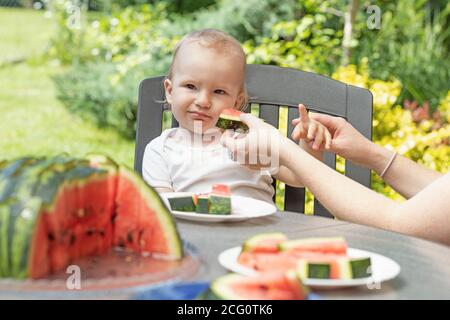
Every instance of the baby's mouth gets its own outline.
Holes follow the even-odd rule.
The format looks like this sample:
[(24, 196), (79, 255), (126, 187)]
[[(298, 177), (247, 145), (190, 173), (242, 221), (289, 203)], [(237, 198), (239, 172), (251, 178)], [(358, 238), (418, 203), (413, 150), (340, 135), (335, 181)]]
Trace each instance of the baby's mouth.
[(201, 112), (189, 111), (188, 112), (194, 120), (197, 120), (204, 121), (212, 119), (212, 117), (206, 114)]

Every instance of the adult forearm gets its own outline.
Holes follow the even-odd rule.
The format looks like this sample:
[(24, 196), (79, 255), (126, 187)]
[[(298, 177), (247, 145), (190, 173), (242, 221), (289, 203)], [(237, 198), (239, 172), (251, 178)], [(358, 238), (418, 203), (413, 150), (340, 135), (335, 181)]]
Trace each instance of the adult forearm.
[(286, 140), (282, 149), (289, 151), (283, 153), (280, 161), (282, 165), (288, 167), (299, 179), (331, 213), (340, 219), (382, 228), (388, 228), (394, 224), (392, 213), (398, 209), (399, 204), (369, 189), (331, 169), (324, 164), (318, 161), (291, 142)]
[[(424, 167), (398, 154), (384, 175), (383, 180), (404, 197), (408, 199), (412, 197), (422, 190), (431, 183), (442, 175), (437, 172)], [(386, 167), (394, 153), (394, 152), (380, 146), (371, 142), (369, 147), (367, 149), (367, 155), (365, 163), (363, 165), (373, 170), (380, 175)]]

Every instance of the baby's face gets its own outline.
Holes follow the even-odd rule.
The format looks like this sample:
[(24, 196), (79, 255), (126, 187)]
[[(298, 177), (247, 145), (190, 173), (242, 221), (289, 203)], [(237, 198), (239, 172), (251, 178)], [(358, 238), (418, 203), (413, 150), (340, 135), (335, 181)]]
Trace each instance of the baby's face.
[(166, 98), (171, 107), (172, 111), (180, 126), (194, 132), (194, 122), (197, 130), (201, 124), (202, 132), (214, 127), (220, 114), (224, 109), (237, 107), (244, 97), (242, 89), (245, 78), (243, 62), (237, 55), (224, 53), (212, 48), (206, 48), (195, 42), (186, 44), (179, 49), (173, 68), (172, 80), (167, 79), (164, 84), (166, 93)]

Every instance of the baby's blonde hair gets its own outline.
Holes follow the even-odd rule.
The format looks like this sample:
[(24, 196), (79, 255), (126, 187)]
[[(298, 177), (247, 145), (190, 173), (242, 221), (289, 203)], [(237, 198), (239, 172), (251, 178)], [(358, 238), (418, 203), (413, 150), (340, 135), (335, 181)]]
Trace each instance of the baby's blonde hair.
[[(176, 60), (179, 49), (185, 44), (196, 41), (201, 45), (207, 48), (212, 48), (217, 50), (222, 53), (235, 54), (242, 60), (245, 76), (246, 68), (246, 55), (240, 43), (236, 39), (224, 32), (216, 29), (204, 29), (202, 30), (194, 31), (184, 36), (177, 44), (174, 51), (172, 61), (168, 72), (167, 79), (173, 79), (173, 67)], [(243, 101), (238, 107), (239, 110), (245, 110), (249, 100), (244, 77), (244, 82), (242, 85), (242, 90), (244, 97)]]

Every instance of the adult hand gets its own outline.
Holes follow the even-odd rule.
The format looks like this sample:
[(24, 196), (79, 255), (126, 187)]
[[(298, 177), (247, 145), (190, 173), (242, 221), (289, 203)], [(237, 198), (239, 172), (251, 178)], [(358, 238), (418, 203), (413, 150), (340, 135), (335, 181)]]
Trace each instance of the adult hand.
[(299, 104), (299, 118), (293, 120), (292, 122), (295, 126), (295, 127), (291, 135), (292, 139), (296, 141), (303, 141), (311, 148), (316, 151), (322, 151), (330, 148), (331, 140), (332, 138), (330, 133), (326, 126), (308, 116), (308, 113), (305, 106), (303, 104)]
[[(370, 166), (369, 151), (374, 146), (372, 142), (366, 138), (350, 124), (345, 119), (318, 113), (310, 113), (309, 117), (319, 122), (326, 127), (332, 135), (332, 139), (329, 151), (333, 152), (357, 164), (365, 166)], [(296, 125), (300, 120), (295, 118), (292, 124)]]

